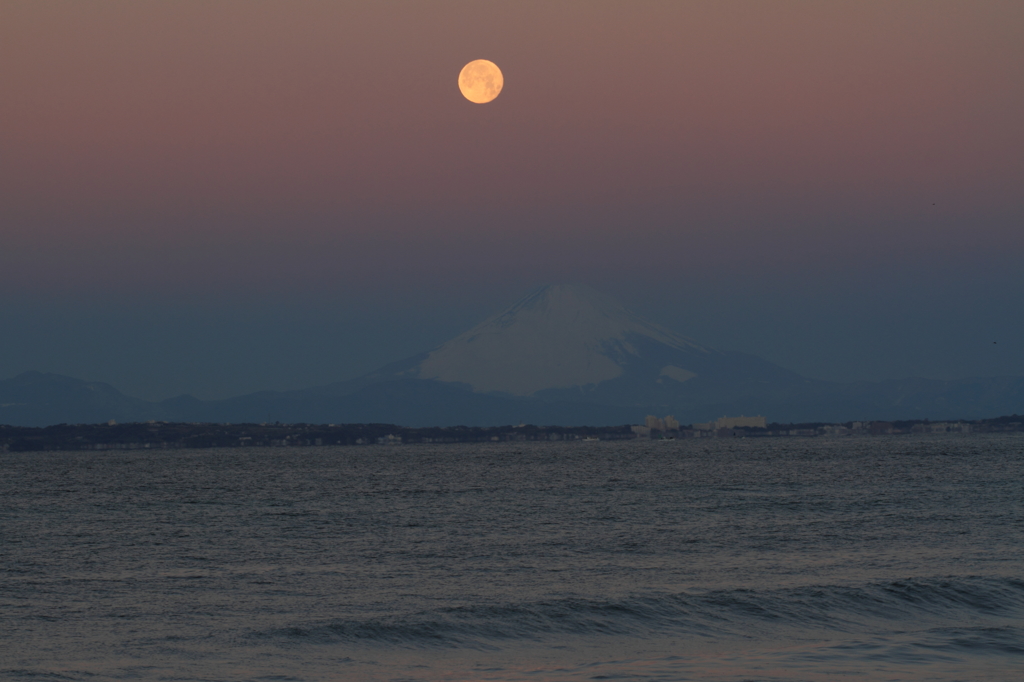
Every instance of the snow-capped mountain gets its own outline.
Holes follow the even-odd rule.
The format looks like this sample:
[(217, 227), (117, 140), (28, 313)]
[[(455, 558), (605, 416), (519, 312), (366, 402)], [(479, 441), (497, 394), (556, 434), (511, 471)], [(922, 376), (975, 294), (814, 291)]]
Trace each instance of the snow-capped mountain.
[[(621, 377), (632, 362), (642, 357), (644, 342), (678, 353), (683, 362), (712, 355), (713, 351), (644, 319), (620, 306), (612, 299), (585, 285), (558, 285), (545, 287), (431, 352), (417, 367), (418, 378), (466, 384), (478, 392), (496, 392), (519, 396), (532, 395), (544, 390), (594, 386)], [(697, 375), (691, 369), (668, 364), (659, 369), (659, 376), (682, 383)]]
[(606, 295), (586, 285), (566, 284), (543, 287), (499, 314), (433, 350), (415, 364), (405, 366), (397, 375), (465, 386), (477, 393), (532, 398), (558, 402), (583, 402), (622, 406), (641, 406), (682, 412), (702, 403), (716, 404), (775, 392), (808, 382), (797, 374), (750, 355), (719, 351), (669, 330), (630, 311)]

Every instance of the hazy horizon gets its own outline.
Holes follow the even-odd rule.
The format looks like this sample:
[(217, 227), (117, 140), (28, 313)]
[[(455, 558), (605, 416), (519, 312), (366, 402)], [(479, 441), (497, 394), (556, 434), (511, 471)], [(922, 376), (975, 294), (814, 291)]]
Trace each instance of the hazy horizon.
[[(256, 391), (300, 389), (355, 378), (380, 367), (433, 349), (503, 310), (539, 286), (530, 288), (494, 307), (473, 299), (461, 310), (426, 310), (401, 301), (375, 310), (370, 306), (334, 310), (318, 302), (280, 303), (267, 310), (263, 301), (233, 306), (228, 317), (211, 308), (164, 305), (139, 308), (126, 315), (124, 310), (94, 304), (84, 312), (79, 307), (71, 321), (49, 321), (60, 343), (58, 325), (80, 324), (76, 331), (92, 333), (88, 343), (76, 338), (75, 353), (56, 366), (30, 366), (30, 360), (1, 380), (32, 369), (108, 383), (130, 396), (154, 401), (187, 393), (204, 400), (232, 397)], [(955, 338), (931, 348), (915, 348), (904, 341), (881, 361), (866, 348), (855, 348), (864, 337), (831, 338), (831, 345), (808, 355), (806, 340), (816, 334), (798, 314), (772, 325), (777, 309), (748, 302), (742, 314), (720, 316), (714, 307), (721, 299), (706, 301), (690, 311), (676, 311), (651, 299), (634, 306), (621, 296), (616, 298), (648, 319), (719, 350), (735, 350), (759, 356), (814, 379), (844, 382), (909, 378), (951, 379), (1024, 374), (1024, 365), (1014, 371), (999, 371), (999, 361), (1015, 368), (1012, 343), (993, 343), (969, 327), (948, 325)], [(980, 346), (979, 357), (945, 358), (940, 355), (955, 344)], [(788, 324), (803, 324), (805, 344), (795, 349), (786, 349)], [(21, 357), (52, 355), (53, 345), (42, 343), (30, 349), (26, 343)], [(220, 343), (207, 347), (199, 336), (209, 334), (213, 324)], [(927, 321), (938, 334), (950, 321), (939, 316)], [(189, 343), (192, 355), (175, 355), (176, 344)], [(895, 306), (880, 312), (891, 319), (906, 312)], [(763, 336), (750, 338), (744, 332), (756, 323)], [(272, 366), (263, 366), (276, 347), (280, 349)], [(852, 352), (852, 357), (832, 358), (830, 352)], [(20, 335), (5, 342), (9, 346), (28, 340)], [(692, 330), (704, 328), (712, 332), (701, 338)], [(892, 339), (898, 327), (874, 343)], [(364, 330), (364, 336), (353, 339), (352, 329)], [(150, 358), (157, 358), (160, 366), (150, 367)], [(397, 320), (391, 316), (396, 309), (402, 311)], [(696, 311), (696, 323), (687, 313)], [(854, 309), (856, 315), (872, 312)]]

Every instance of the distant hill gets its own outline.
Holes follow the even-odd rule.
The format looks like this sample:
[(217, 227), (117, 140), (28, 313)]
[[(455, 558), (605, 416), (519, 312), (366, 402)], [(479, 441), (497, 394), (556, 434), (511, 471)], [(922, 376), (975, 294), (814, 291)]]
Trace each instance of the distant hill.
[(151, 418), (153, 404), (125, 396), (108, 384), (96, 382), (87, 382), (55, 374), (35, 372), (26, 372), (15, 377), (0, 382), (0, 423), (27, 426), (40, 426), (58, 423), (99, 423), (114, 418), (125, 421)]
[(0, 383), (0, 423), (24, 426), (146, 420), (224, 422), (395, 423), (407, 426), (459, 425), (478, 426), (525, 423), (596, 426), (640, 422), (646, 414), (672, 414), (684, 423), (709, 420), (722, 415), (761, 414), (774, 421), (800, 422), (862, 420), (981, 418), (1024, 411), (1024, 377), (966, 379), (955, 381), (914, 379), (880, 382), (838, 383), (809, 379), (753, 355), (716, 350), (643, 319), (596, 290), (579, 284), (543, 287), (506, 310), (431, 351), (394, 363), (357, 379), (296, 391), (265, 391), (219, 401), (201, 401), (186, 395), (154, 403), (127, 397), (109, 385), (30, 371)]

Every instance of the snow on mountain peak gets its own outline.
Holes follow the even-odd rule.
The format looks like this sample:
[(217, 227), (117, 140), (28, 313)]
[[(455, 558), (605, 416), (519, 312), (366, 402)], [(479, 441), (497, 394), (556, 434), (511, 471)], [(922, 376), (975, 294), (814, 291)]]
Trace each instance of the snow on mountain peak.
[(500, 392), (524, 397), (545, 389), (592, 385), (620, 376), (624, 371), (618, 359), (626, 355), (639, 355), (630, 338), (644, 337), (679, 350), (704, 353), (708, 350), (627, 310), (609, 297), (586, 285), (569, 284), (547, 286), (521, 300), (510, 308), (446, 343), (429, 354), (418, 367), (419, 378), (467, 384), (479, 392)]

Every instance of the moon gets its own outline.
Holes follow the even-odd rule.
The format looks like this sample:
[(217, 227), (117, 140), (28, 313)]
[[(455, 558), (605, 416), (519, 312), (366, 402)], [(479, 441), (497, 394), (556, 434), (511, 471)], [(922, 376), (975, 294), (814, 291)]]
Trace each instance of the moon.
[(467, 64), (463, 67), (459, 75), (458, 82), (460, 91), (469, 101), (480, 104), (492, 101), (500, 94), (503, 86), (503, 76), (501, 71), (493, 62), (482, 59), (478, 59)]

